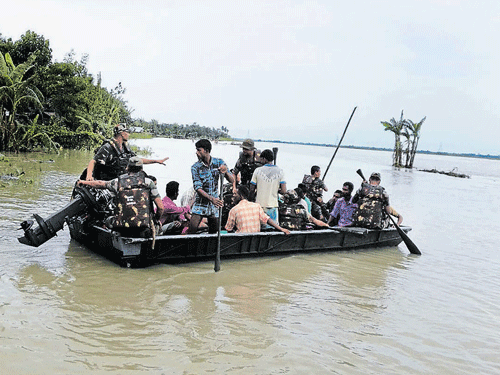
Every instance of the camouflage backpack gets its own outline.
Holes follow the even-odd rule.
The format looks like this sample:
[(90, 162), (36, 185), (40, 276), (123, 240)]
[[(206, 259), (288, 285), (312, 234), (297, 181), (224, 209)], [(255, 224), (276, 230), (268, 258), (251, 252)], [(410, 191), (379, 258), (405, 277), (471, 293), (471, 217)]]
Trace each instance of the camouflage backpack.
[(143, 173), (127, 174), (121, 175), (118, 179), (118, 192), (116, 198), (116, 214), (114, 228), (149, 228), (151, 220), (151, 209), (150, 192), (148, 187), (145, 182), (145, 178)]

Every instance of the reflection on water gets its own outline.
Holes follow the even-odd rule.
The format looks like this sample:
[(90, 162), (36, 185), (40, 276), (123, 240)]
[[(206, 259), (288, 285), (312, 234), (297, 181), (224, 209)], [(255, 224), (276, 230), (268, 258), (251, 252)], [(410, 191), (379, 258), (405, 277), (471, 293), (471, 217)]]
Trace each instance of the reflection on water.
[[(500, 367), (497, 357), (500, 324), (498, 236), (494, 220), (482, 220), (498, 213), (499, 199), (494, 192), (500, 176), (492, 174), (492, 164), (478, 162), (473, 178), (465, 180), (415, 171), (398, 171), (390, 168), (390, 153), (341, 149), (325, 181), (332, 191), (345, 181), (361, 182), (354, 171), (360, 167), (367, 173), (378, 169), (391, 196), (391, 202), (414, 229), (409, 234), (424, 254), (420, 257), (410, 255), (403, 243), (397, 248), (224, 261), (221, 272), (215, 274), (211, 262), (170, 266), (161, 265), (139, 270), (123, 269), (70, 239), (67, 228), (38, 249), (18, 244), (16, 229), (33, 211), (45, 216), (66, 204), (74, 182), (90, 157), (87, 153), (66, 155), (52, 163), (43, 163), (35, 181), (31, 185), (12, 184), (0, 190), (0, 250), (2, 257), (0, 268), (0, 367), (3, 373), (115, 373), (192, 374), (201, 372), (230, 373), (336, 373), (355, 374), (378, 373), (439, 374), (499, 373)], [(190, 141), (152, 140), (152, 147), (158, 154), (171, 156), (168, 166), (147, 166), (148, 172), (157, 175), (162, 193), (166, 183), (175, 177), (181, 184), (181, 190), (190, 184), (189, 167), (194, 160), (194, 146)], [(313, 164), (327, 165), (332, 149), (279, 144), (278, 162), (285, 170), (290, 189)], [(451, 163), (471, 169), (470, 160), (429, 156), (421, 161), (444, 171)], [(230, 166), (235, 162), (239, 148), (220, 144), (214, 147), (213, 156), (223, 156)], [(273, 147), (269, 144), (257, 144), (261, 148)]]

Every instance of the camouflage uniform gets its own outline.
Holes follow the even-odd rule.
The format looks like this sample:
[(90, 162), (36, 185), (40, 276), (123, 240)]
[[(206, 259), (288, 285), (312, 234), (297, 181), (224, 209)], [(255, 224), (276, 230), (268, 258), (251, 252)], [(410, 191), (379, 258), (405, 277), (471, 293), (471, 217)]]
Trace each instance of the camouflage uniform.
[(244, 185), (249, 186), (252, 178), (253, 173), (257, 167), (265, 165), (257, 160), (258, 156), (261, 152), (258, 150), (254, 150), (254, 156), (247, 156), (244, 152), (240, 152), (239, 157), (232, 171), (235, 177), (239, 173), (241, 173), (241, 184)]
[(354, 226), (376, 229), (382, 229), (384, 225), (385, 206), (389, 206), (389, 196), (383, 187), (378, 185), (378, 186), (363, 182), (361, 188), (356, 193), (352, 200), (353, 203), (358, 203), (358, 207), (353, 216), (353, 220)]
[(94, 178), (97, 180), (102, 180), (109, 181), (125, 173), (128, 162), (130, 158), (136, 155), (130, 148), (126, 142), (124, 142), (121, 151), (115, 140), (111, 139), (106, 141), (97, 151), (94, 157), (95, 162), (94, 173)]
[(144, 173), (141, 171), (136, 173), (128, 173), (106, 183), (107, 188), (116, 194), (116, 215), (113, 221), (113, 229), (120, 231), (126, 231), (127, 235), (132, 237), (136, 235), (147, 236), (150, 234), (153, 210), (152, 203), (156, 198), (160, 197), (155, 183), (149, 178), (145, 177)]

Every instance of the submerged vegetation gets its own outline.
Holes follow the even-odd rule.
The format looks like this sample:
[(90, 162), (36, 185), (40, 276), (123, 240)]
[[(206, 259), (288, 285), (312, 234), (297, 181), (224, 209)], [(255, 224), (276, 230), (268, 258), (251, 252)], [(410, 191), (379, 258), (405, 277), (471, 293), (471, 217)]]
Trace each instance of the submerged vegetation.
[(62, 62), (52, 61), (52, 51), (48, 40), (32, 31), (28, 31), (17, 40), (7, 39), (0, 34), (0, 151), (20, 152), (41, 150), (58, 152), (62, 149), (93, 149), (112, 136), (112, 129), (118, 122), (124, 122), (143, 134), (181, 138), (204, 137), (214, 139), (228, 136), (227, 128), (216, 129), (204, 127), (195, 123), (191, 125), (161, 124), (155, 120), (147, 121), (131, 118), (132, 111), (123, 97), (125, 91), (120, 82), (112, 89), (102, 88), (100, 75), (93, 77), (87, 70), (88, 55), (85, 55), (77, 62), (74, 51), (68, 52)]
[[(389, 122), (383, 121), (381, 122), (385, 129), (384, 130), (392, 132), (394, 134), (395, 142), (393, 154), (393, 166), (398, 167), (413, 168), (414, 159), (417, 152), (418, 144), (420, 137), (421, 128), (426, 118), (425, 116), (420, 122), (416, 123), (408, 119), (404, 119), (402, 110), (399, 121), (392, 118)], [(401, 137), (405, 137), (402, 142)], [(403, 156), (405, 160), (403, 164)]]

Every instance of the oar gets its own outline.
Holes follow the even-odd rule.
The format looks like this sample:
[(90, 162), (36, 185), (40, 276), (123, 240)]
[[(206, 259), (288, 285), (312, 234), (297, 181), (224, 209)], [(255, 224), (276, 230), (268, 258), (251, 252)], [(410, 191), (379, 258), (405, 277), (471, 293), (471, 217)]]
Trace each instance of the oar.
[(333, 155), (330, 161), (326, 170), (323, 175), (323, 182), (324, 180), (332, 162), (337, 152), (344, 137), (348, 127), (350, 123), (355, 111), (358, 108), (356, 107), (355, 106), (350, 117), (345, 128), (341, 138)]
[(392, 222), (396, 228), (399, 234), (405, 243), (408, 249), (412, 254), (421, 255), (420, 251), (407, 235), (397, 224), (390, 214), (388, 214), (389, 218)]
[[(218, 233), (217, 234), (217, 245), (215, 261), (214, 268), (215, 272), (218, 272), (220, 269), (220, 252), (221, 232), (222, 212), (223, 206), (219, 208)], [(220, 189), (219, 199), (223, 200), (223, 187), (224, 175), (220, 175), (221, 178)]]
[[(394, 225), (398, 232), (400, 236), (406, 245), (410, 253), (414, 254), (421, 255), (421, 253), (417, 246), (411, 240), (407, 235), (397, 224), (391, 216), (392, 215), (388, 214), (389, 218)], [(355, 172), (365, 181), (367, 181), (362, 172), (360, 168)]]

